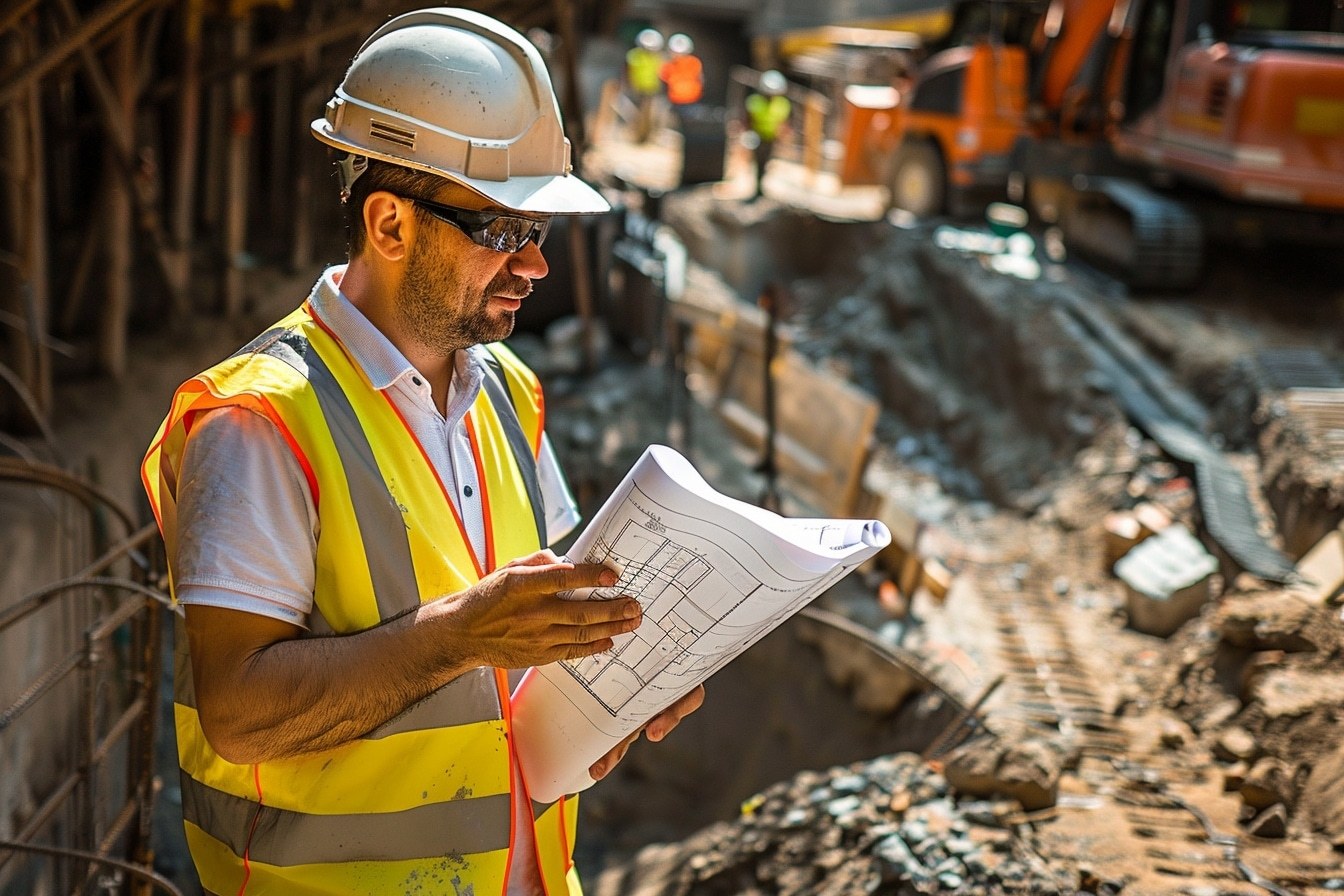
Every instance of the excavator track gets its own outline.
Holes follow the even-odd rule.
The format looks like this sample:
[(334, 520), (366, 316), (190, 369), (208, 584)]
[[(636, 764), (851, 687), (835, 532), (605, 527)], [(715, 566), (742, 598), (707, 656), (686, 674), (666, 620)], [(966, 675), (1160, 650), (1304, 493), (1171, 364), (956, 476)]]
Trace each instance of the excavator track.
[(1139, 289), (1185, 289), (1196, 285), (1202, 266), (1204, 235), (1200, 220), (1181, 203), (1135, 182), (1119, 178), (1078, 176), (1073, 182), (1073, 202), (1061, 221), (1067, 246), (1114, 269), (1129, 286)]

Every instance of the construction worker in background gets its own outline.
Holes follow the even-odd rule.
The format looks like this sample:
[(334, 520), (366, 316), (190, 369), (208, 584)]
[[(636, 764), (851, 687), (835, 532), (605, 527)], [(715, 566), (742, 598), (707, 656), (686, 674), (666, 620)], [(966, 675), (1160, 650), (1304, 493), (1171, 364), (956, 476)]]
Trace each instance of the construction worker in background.
[(635, 126), (635, 140), (640, 143), (647, 142), (652, 133), (655, 119), (657, 98), (662, 90), (662, 82), (659, 76), (663, 63), (664, 38), (660, 32), (652, 28), (646, 28), (637, 33), (635, 46), (628, 51), (626, 57), (628, 82), (633, 93), (637, 107)]
[(703, 70), (701, 61), (694, 53), (694, 44), (690, 37), (680, 32), (669, 36), (667, 43), (668, 57), (661, 67), (660, 76), (666, 87), (667, 97), (674, 109), (699, 103), (703, 92)]
[(756, 165), (756, 184), (754, 198), (761, 198), (766, 168), (773, 154), (774, 144), (786, 126), (791, 112), (791, 104), (786, 95), (787, 81), (781, 73), (774, 69), (763, 73), (758, 83), (758, 91), (749, 95), (745, 102), (750, 127), (756, 139), (754, 150)]
[[(578, 515), (542, 426), (542, 396), (537, 377), (502, 344), (534, 282), (549, 271), (540, 249), (553, 216), (601, 213), (609, 207), (598, 193), (574, 176), (552, 85), (538, 52), (518, 32), (478, 12), (437, 7), (394, 17), (365, 41), (312, 133), (335, 150), (349, 241), (349, 261), (326, 270), (302, 305), (243, 349), (181, 385), (143, 464), (144, 483), (167, 545), (173, 592), (185, 612), (179, 628), (175, 710), (186, 834), (205, 892), (216, 894), (459, 893), (553, 895), (581, 892), (572, 862), (577, 806), (573, 797), (540, 806), (530, 801), (511, 739), (509, 670), (597, 654), (641, 622), (635, 600), (565, 601), (557, 593), (617, 581), (601, 566), (563, 562), (544, 547), (573, 527)], [(658, 741), (703, 699), (698, 689), (649, 722), (644, 734)], [(621, 759), (633, 736), (589, 768), (600, 779)]]

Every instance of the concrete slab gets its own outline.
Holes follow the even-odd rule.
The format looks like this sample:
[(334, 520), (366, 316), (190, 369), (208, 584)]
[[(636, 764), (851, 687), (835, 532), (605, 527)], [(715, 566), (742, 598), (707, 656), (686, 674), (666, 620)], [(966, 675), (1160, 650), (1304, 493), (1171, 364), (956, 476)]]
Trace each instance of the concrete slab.
[(1209, 596), (1209, 579), (1218, 568), (1216, 560), (1184, 526), (1173, 525), (1142, 542), (1118, 561), (1115, 567), (1116, 574), (1126, 585), (1130, 627), (1139, 631), (1164, 637), (1173, 633), (1184, 623), (1197, 615)]

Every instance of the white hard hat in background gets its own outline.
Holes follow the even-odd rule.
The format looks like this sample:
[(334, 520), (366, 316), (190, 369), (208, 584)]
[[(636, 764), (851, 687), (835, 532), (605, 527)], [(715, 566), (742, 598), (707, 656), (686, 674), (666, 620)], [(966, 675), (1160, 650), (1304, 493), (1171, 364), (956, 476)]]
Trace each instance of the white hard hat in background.
[(657, 51), (663, 49), (664, 41), (662, 34), (654, 28), (645, 28), (638, 33), (636, 37), (636, 42), (638, 46), (646, 50)]
[(670, 36), (667, 43), (668, 50), (673, 54), (684, 55), (691, 53), (694, 49), (694, 45), (692, 40), (688, 35), (681, 33), (677, 33)]
[(393, 18), (375, 32), (358, 51), (322, 118), (311, 123), (317, 139), (353, 154), (442, 175), (472, 189), (507, 209), (542, 214), (581, 214), (605, 212), (610, 208), (601, 195), (571, 173), (570, 146), (564, 135), (554, 90), (538, 51), (517, 31), (483, 14), (463, 9), (438, 8), (415, 11)]
[(785, 93), (787, 89), (787, 82), (784, 76), (779, 72), (775, 70), (769, 70), (762, 74), (760, 81), (760, 86), (761, 92), (767, 95), (781, 95)]

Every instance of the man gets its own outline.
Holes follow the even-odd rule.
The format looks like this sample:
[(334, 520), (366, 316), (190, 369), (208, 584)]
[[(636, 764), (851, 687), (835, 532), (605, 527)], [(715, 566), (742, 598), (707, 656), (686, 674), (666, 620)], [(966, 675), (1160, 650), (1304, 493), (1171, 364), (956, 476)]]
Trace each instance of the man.
[[(538, 53), (519, 33), (477, 12), (436, 8), (399, 16), (376, 31), (360, 50), (313, 134), (336, 149), (349, 235), (349, 263), (326, 271), (302, 306), (244, 349), (184, 384), (145, 459), (143, 477), (167, 545), (175, 595), (186, 611), (179, 633), (175, 710), (187, 838), (205, 890), (214, 894), (559, 894), (580, 892), (572, 864), (576, 800), (536, 806), (528, 798), (510, 739), (507, 671), (600, 652), (641, 621), (636, 601), (568, 602), (556, 593), (615, 581), (609, 569), (561, 562), (543, 547), (572, 527), (577, 515), (542, 429), (542, 395), (535, 376), (501, 344), (534, 281), (548, 272), (540, 249), (551, 215), (603, 212), (606, 202), (572, 174), (553, 89)], [(651, 721), (644, 732), (658, 741), (703, 699), (698, 690)], [(628, 739), (590, 769), (600, 779), (624, 756)]]
[(637, 143), (644, 143), (649, 140), (653, 132), (656, 115), (656, 101), (662, 89), (660, 73), (663, 62), (664, 39), (660, 32), (652, 28), (644, 28), (637, 34), (635, 44), (626, 54), (627, 79), (636, 101), (637, 111), (635, 125), (635, 138)]
[(758, 199), (763, 195), (763, 184), (766, 168), (773, 155), (774, 143), (787, 126), (792, 107), (787, 95), (787, 81), (781, 73), (775, 70), (769, 70), (762, 74), (757, 91), (749, 95), (745, 102), (749, 123), (756, 140), (754, 151), (756, 166), (756, 184), (753, 198)]
[(694, 53), (694, 44), (691, 38), (683, 33), (675, 33), (667, 41), (668, 58), (661, 67), (660, 77), (666, 86), (667, 96), (675, 111), (699, 103), (703, 92), (703, 67), (701, 61)]

